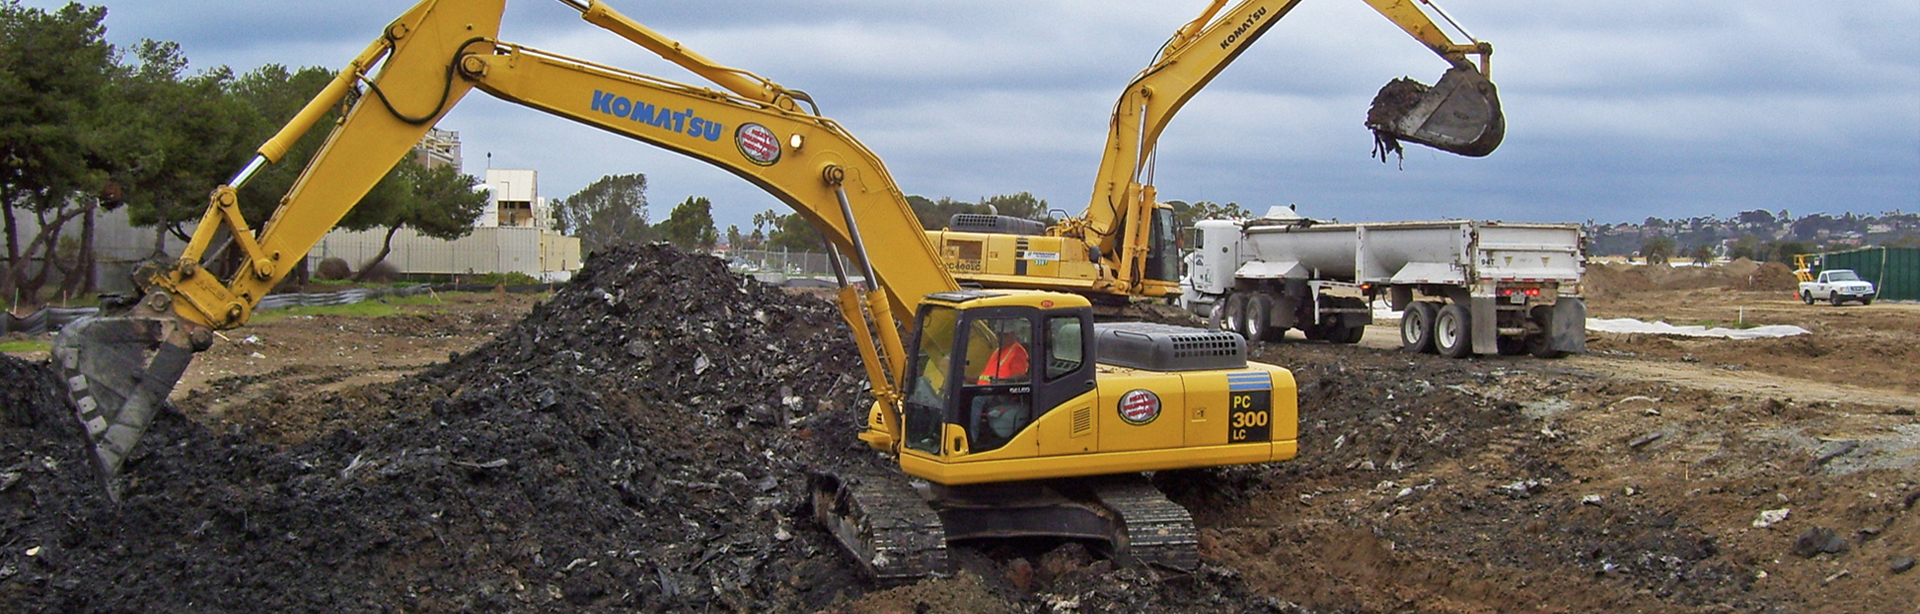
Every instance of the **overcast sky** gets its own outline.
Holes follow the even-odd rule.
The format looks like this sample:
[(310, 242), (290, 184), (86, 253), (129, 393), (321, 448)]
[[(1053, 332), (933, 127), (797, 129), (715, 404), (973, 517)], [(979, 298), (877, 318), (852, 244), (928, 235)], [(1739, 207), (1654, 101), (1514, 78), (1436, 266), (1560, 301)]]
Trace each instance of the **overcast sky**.
[[(1729, 216), (1746, 209), (1873, 213), (1920, 208), (1920, 3), (1912, 0), (1681, 2), (1670, 0), (1547, 2), (1536, 0), (1441, 0), (1439, 4), (1476, 36), (1495, 45), (1492, 73), (1508, 116), (1506, 143), (1489, 157), (1471, 160), (1411, 145), (1403, 165), (1370, 159), (1371, 136), (1360, 124), (1376, 88), (1400, 75), (1431, 83), (1446, 66), (1362, 2), (1307, 0), (1264, 36), (1182, 111), (1161, 139), (1156, 183), (1162, 200), (1236, 202), (1254, 211), (1295, 202), (1307, 216), (1355, 221), (1462, 218), (1526, 221), (1638, 221), (1646, 217)], [(906, 193), (966, 200), (1026, 190), (1075, 215), (1087, 205), (1112, 103), (1167, 36), (1206, 5), (1205, 0), (814, 0), (806, 2), (608, 0), (614, 8), (710, 57), (813, 95), (823, 110), (881, 155)], [(492, 167), (538, 169), (542, 196), (561, 199), (605, 174), (645, 173), (654, 220), (691, 194), (711, 198), (721, 230), (781, 204), (729, 173), (649, 146), (490, 98), (476, 90), (439, 125), (460, 132), (469, 174)], [(242, 72), (270, 63), (339, 68), (413, 2), (406, 0), (106, 0), (110, 41), (125, 48), (143, 38), (178, 41), (196, 69), (225, 65)], [(578, 12), (554, 0), (511, 0), (501, 33), (504, 40), (684, 82), (700, 79), (578, 19)], [(25, 0), (29, 6), (58, 7), (55, 0)]]

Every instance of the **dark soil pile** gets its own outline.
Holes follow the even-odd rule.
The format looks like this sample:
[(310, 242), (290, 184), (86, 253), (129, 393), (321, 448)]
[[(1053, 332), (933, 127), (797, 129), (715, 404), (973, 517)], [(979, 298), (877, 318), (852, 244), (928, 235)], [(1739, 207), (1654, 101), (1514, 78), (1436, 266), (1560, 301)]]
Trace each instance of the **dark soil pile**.
[(163, 414), (129, 466), (123, 504), (106, 502), (82, 455), (76, 431), (44, 366), (6, 361), (7, 429), (0, 433), (0, 545), (0, 600), (12, 611), (515, 611), (519, 610), (796, 611), (816, 609), (859, 587), (856, 572), (805, 516), (806, 468), (860, 457), (852, 433), (864, 390), (855, 354), (831, 306), (728, 275), (719, 261), (656, 247), (626, 247), (599, 256), (553, 299), (493, 342), (419, 376), (338, 399), (337, 412), (386, 411), (389, 420), (362, 431), (341, 430), (283, 451), (251, 442), (248, 432), (209, 433), (173, 411)]

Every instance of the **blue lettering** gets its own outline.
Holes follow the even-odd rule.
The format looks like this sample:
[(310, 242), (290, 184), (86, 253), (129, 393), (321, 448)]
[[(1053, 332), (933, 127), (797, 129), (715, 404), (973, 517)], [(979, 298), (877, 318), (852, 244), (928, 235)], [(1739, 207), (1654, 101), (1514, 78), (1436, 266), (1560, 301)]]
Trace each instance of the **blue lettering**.
[(675, 122), (673, 130), (676, 132), (680, 132), (685, 128), (684, 124), (686, 119), (694, 115), (694, 111), (690, 108), (684, 113), (675, 112), (674, 119)]
[(610, 103), (615, 99), (615, 95), (597, 90), (593, 93), (591, 110), (602, 112), (611, 113)]
[(655, 108), (653, 104), (636, 101), (633, 107), (631, 115), (626, 117), (630, 117), (638, 122), (646, 123), (653, 115)]
[(664, 108), (660, 108), (656, 117), (649, 123), (653, 126), (663, 128), (668, 128), (673, 124), (672, 111)]
[(702, 136), (709, 141), (718, 141), (723, 130), (723, 126), (721, 123), (708, 120), (706, 124)]
[(704, 119), (695, 117), (689, 122), (686, 134), (697, 137), (702, 134), (706, 120)]
[(611, 103), (611, 113), (617, 117), (623, 117), (627, 115), (633, 106), (631, 101), (624, 97), (618, 97)]

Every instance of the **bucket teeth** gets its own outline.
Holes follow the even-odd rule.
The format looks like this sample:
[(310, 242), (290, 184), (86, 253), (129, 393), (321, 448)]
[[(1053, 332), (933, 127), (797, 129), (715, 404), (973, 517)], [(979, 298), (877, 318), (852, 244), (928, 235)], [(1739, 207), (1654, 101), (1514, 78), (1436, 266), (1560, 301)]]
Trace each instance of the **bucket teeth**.
[(56, 340), (53, 352), (55, 365), (66, 386), (77, 419), (84, 429), (98, 469), (110, 485), (150, 424), (153, 417), (191, 361), (193, 350), (181, 341), (177, 323), (165, 318), (141, 317), (95, 317), (78, 320), (65, 327)]

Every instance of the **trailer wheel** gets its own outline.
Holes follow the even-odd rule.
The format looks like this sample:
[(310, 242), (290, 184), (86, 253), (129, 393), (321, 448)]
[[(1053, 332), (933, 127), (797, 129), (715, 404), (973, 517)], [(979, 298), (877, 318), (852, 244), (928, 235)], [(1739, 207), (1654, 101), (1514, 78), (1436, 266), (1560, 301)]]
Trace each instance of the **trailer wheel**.
[(1537, 358), (1548, 359), (1556, 359), (1566, 357), (1570, 352), (1552, 349), (1552, 306), (1540, 306), (1534, 308), (1530, 318), (1539, 327), (1539, 332), (1529, 335), (1524, 339), (1527, 352)]
[(1438, 310), (1434, 303), (1422, 301), (1409, 304), (1403, 313), (1401, 321), (1401, 335), (1403, 347), (1406, 351), (1417, 353), (1434, 353), (1433, 333), (1433, 323)]
[(1271, 323), (1272, 299), (1263, 293), (1256, 293), (1246, 299), (1244, 310), (1245, 321), (1243, 330), (1248, 341), (1274, 342), (1279, 340), (1284, 334), (1284, 329), (1277, 334), (1272, 329)]
[(1466, 306), (1457, 303), (1448, 305), (1440, 309), (1434, 320), (1432, 336), (1435, 349), (1441, 355), (1452, 358), (1461, 358), (1472, 354), (1471, 331), (1471, 318)]

